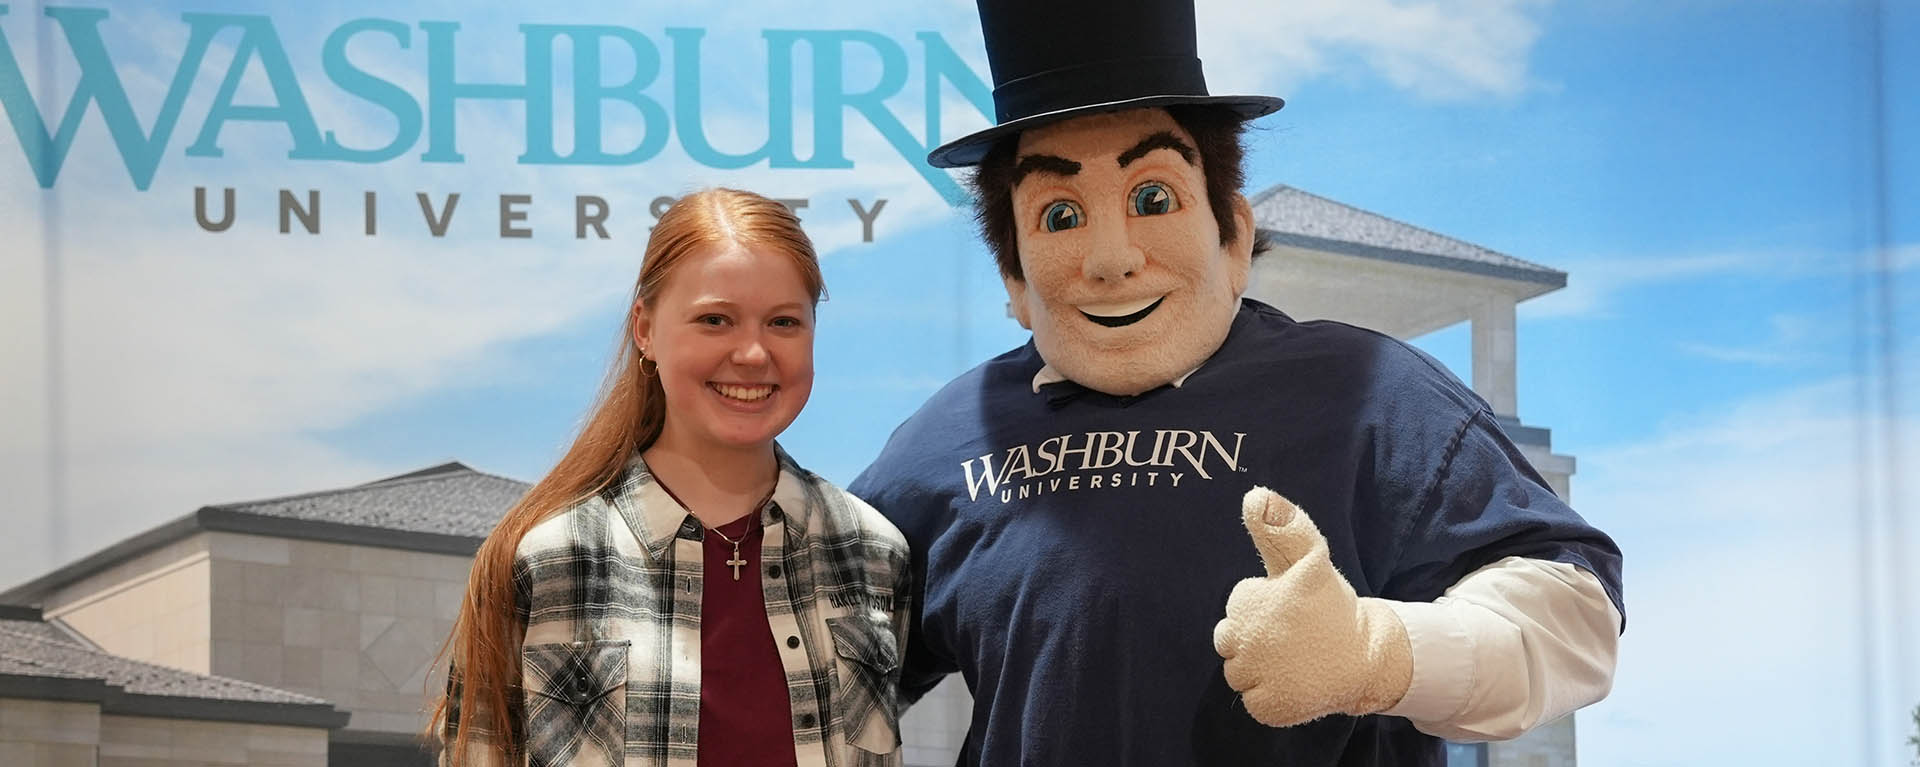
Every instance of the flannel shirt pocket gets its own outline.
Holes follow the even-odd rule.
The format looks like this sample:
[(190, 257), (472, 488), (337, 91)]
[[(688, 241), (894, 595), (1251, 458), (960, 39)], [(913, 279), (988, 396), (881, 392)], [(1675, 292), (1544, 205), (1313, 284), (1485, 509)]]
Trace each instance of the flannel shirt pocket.
[(833, 704), (847, 741), (863, 751), (879, 754), (891, 753), (901, 744), (898, 729), (897, 687), (899, 672), (899, 650), (890, 618), (884, 614), (856, 614), (826, 619), (839, 660), (838, 685), (834, 693)]
[(522, 652), (526, 731), (525, 750), (529, 767), (556, 767), (560, 765), (620, 765), (624, 758), (628, 640), (527, 645)]

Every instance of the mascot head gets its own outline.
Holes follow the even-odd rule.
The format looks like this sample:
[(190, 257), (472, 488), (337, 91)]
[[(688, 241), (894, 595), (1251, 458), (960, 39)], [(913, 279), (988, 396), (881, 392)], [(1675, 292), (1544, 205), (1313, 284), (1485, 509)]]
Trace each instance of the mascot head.
[(1178, 381), (1206, 360), (1224, 341), (1248, 279), (1255, 238), (1251, 209), (1243, 196), (1240, 137), (1245, 121), (1280, 109), (1282, 100), (1266, 96), (1208, 96), (1196, 51), (1191, 1), (1159, 2), (979, 0), (982, 26), (995, 84), (996, 126), (937, 148), (928, 159), (935, 167), (979, 166), (973, 178), (977, 219), (1000, 267), (1015, 318), (1031, 330), (1041, 357), (1059, 376), (1109, 394), (1132, 395)]

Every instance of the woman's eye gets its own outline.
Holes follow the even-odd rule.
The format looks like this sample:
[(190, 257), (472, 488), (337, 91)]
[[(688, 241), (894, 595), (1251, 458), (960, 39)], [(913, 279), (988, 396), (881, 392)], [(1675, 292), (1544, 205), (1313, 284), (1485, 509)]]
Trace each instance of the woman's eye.
[(696, 321), (701, 324), (711, 326), (720, 326), (725, 324), (726, 319), (719, 315), (714, 315), (713, 314), (700, 316)]
[(775, 327), (788, 328), (795, 328), (800, 327), (800, 323), (797, 319), (789, 317), (775, 318), (772, 323)]
[(1178, 209), (1177, 201), (1169, 189), (1163, 183), (1151, 181), (1137, 186), (1130, 195), (1130, 208), (1132, 215), (1139, 216), (1160, 215), (1173, 212)]
[(1084, 217), (1078, 205), (1067, 201), (1058, 201), (1051, 204), (1043, 214), (1043, 223), (1047, 232), (1056, 232), (1080, 227), (1084, 222)]

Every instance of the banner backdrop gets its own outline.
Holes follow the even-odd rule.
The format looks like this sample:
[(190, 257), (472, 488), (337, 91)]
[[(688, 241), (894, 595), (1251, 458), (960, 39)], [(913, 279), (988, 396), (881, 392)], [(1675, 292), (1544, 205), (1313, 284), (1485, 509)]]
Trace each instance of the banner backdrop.
[[(1027, 339), (1005, 313), (1005, 291), (968, 218), (960, 176), (925, 165), (927, 148), (990, 124), (990, 83), (973, 2), (520, 2), (0, 1), (0, 510), (0, 583), (16, 584), (204, 506), (336, 488), (452, 461), (528, 482), (542, 475), (569, 441), (615, 350), (649, 225), (677, 194), (721, 184), (787, 200), (820, 246), (830, 299), (820, 308), (814, 395), (782, 445), (831, 481), (850, 482), (904, 417), (950, 377)], [(1248, 193), (1283, 184), (1566, 272), (1569, 286), (1519, 308), (1519, 416), (1553, 431), (1555, 451), (1579, 458), (1573, 502), (1627, 551), (1629, 632), (1613, 697), (1580, 716), (1580, 748), (1597, 763), (1891, 763), (1919, 684), (1908, 640), (1920, 598), (1896, 567), (1918, 542), (1900, 514), (1920, 503), (1911, 447), (1920, 430), (1911, 384), (1920, 230), (1913, 180), (1920, 177), (1920, 13), (1905, 3), (1695, 2), (1648, 5), (1540, 0), (1203, 0), (1198, 41), (1212, 92), (1280, 95), (1289, 105), (1249, 134)], [(1456, 371), (1467, 370), (1468, 338), (1460, 326), (1417, 341)]]
[[(822, 250), (829, 295), (818, 324), (818, 379), (811, 402), (782, 444), (823, 475), (849, 482), (899, 422), (944, 380), (1026, 337), (1006, 315), (1004, 288), (970, 225), (959, 175), (925, 165), (927, 148), (990, 124), (990, 80), (973, 3), (856, 4), (597, 2), (551, 6), (417, 2), (348, 2), (296, 6), (193, 0), (135, 3), (0, 3), (0, 129), (6, 364), (4, 483), (24, 514), (0, 577), (12, 583), (198, 506), (335, 486), (453, 459), (530, 482), (566, 445), (610, 358), (650, 224), (676, 195), (710, 185), (738, 186), (788, 201)], [(1522, 2), (1436, 17), (1416, 9), (1384, 9), (1404, 30), (1369, 29), (1362, 21), (1383, 12), (1216, 2), (1200, 6), (1201, 39), (1214, 92), (1285, 92), (1337, 50), (1358, 51), (1391, 92), (1494, 98), (1517, 92), (1532, 38)]]

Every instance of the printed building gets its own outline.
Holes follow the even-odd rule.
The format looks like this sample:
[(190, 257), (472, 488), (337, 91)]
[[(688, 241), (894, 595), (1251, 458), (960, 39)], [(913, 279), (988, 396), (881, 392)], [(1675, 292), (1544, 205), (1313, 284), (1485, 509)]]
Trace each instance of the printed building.
[(328, 732), (348, 722), (348, 714), (315, 697), (262, 685), (141, 662), (108, 652), (63, 627), (44, 621), (37, 609), (0, 607), (0, 764), (54, 767), (213, 765), (269, 765), (277, 767), (326, 767), (328, 756)]
[[(206, 507), (1, 594), (0, 603), (41, 605), (47, 632), (57, 630), (117, 658), (168, 667), (222, 681), (245, 680), (301, 702), (335, 707), (343, 714), (318, 726), (320, 765), (375, 767), (424, 764), (418, 743), (435, 657), (457, 614), (473, 552), (500, 515), (530, 486), (452, 463), (353, 487), (255, 502)], [(214, 721), (190, 706), (175, 713), (197, 725)], [(0, 646), (0, 663), (15, 659), (12, 643)], [(101, 744), (101, 766), (110, 764), (107, 745)], [(0, 759), (6, 765), (41, 763)]]
[[(206, 507), (0, 594), (0, 604), (39, 606), (0, 612), (0, 765), (256, 764), (370, 767), (426, 764), (418, 743), (428, 691), (438, 686), (433, 659), (452, 626), (473, 552), (491, 526), (530, 486), (452, 463), (351, 487), (260, 501)], [(1574, 459), (1552, 453), (1549, 430), (1521, 424), (1515, 394), (1515, 306), (1565, 285), (1565, 274), (1280, 185), (1251, 199), (1261, 235), (1273, 248), (1256, 262), (1250, 294), (1301, 319), (1334, 318), (1409, 339), (1468, 321), (1472, 335), (1471, 382), (1556, 492), (1567, 497)], [(970, 701), (957, 676), (927, 696), (902, 721), (908, 765), (951, 765), (969, 722)], [(1450, 763), (1462, 767), (1572, 767), (1575, 729), (1571, 716), (1511, 743), (1450, 747)]]

